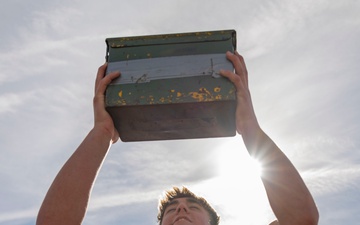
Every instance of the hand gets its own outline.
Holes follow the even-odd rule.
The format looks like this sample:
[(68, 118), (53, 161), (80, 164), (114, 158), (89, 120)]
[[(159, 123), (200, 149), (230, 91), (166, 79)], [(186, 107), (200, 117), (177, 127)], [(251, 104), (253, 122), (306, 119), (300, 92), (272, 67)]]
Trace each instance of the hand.
[(235, 85), (236, 91), (237, 104), (236, 113), (236, 129), (239, 134), (243, 134), (249, 130), (249, 129), (253, 130), (259, 128), (259, 124), (258, 124), (254, 110), (248, 85), (248, 74), (244, 60), (242, 56), (236, 52), (234, 53), (228, 52), (226, 54), (227, 59), (232, 62), (235, 69), (235, 74), (233, 71), (225, 70), (221, 70), (220, 73), (222, 76), (226, 77)]
[(99, 67), (96, 79), (95, 86), (95, 95), (93, 100), (94, 110), (94, 128), (100, 129), (111, 137), (112, 143), (115, 143), (119, 138), (119, 134), (114, 125), (113, 121), (111, 117), (108, 113), (105, 108), (105, 92), (107, 87), (111, 82), (114, 79), (120, 76), (120, 72), (113, 72), (105, 76), (106, 69), (108, 64), (106, 63), (100, 67)]

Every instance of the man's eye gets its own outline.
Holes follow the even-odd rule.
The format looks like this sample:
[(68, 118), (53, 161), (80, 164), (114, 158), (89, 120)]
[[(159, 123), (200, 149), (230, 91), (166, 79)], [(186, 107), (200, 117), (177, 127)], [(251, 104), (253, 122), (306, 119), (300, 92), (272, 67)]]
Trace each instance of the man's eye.
[(190, 206), (191, 209), (199, 209), (199, 207), (197, 206)]
[(175, 211), (175, 208), (170, 208), (165, 212), (167, 213)]

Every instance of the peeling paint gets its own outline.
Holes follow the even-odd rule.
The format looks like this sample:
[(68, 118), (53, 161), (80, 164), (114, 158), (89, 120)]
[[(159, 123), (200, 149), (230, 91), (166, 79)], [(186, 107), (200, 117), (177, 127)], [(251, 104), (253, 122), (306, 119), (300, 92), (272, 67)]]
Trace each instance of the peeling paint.
[(197, 92), (190, 92), (189, 95), (194, 99), (195, 99), (200, 102), (203, 101), (204, 101), (204, 99), (203, 95), (202, 95)]
[[(167, 104), (171, 103), (194, 102), (206, 102), (227, 100), (231, 99), (234, 93), (234, 88), (229, 89), (224, 88), (220, 85), (209, 87), (200, 87), (197, 91), (193, 89), (187, 92), (183, 92), (174, 88), (169, 88), (167, 91), (163, 90), (163, 92), (154, 94), (146, 93), (140, 94), (139, 90), (128, 90), (120, 89), (116, 92), (117, 96), (116, 104), (120, 105), (124, 105), (135, 104), (135, 105), (142, 104)], [(126, 99), (129, 102), (125, 102)]]
[(119, 100), (116, 102), (120, 105), (127, 105), (127, 102), (123, 99)]
[(199, 102), (208, 101), (213, 101), (215, 99), (212, 95), (206, 88), (202, 87), (201, 87), (198, 92), (190, 92), (189, 95), (190, 96), (194, 99), (195, 99)]
[(126, 46), (123, 44), (116, 45), (114, 42), (111, 46), (113, 48), (122, 48)]
[(151, 96), (148, 96), (147, 100), (149, 103), (150, 104), (154, 104), (154, 100), (155, 100), (154, 96), (150, 95)]

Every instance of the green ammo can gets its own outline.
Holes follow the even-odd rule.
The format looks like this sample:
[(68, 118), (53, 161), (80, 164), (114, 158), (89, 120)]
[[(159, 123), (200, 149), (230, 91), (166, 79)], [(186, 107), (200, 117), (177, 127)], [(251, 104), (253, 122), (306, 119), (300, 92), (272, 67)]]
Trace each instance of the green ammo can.
[(227, 60), (225, 55), (226, 51), (234, 52), (236, 48), (236, 34), (235, 30), (216, 31), (157, 35), (113, 38), (106, 38), (107, 50), (106, 60), (108, 63), (107, 74), (113, 71), (120, 71), (122, 76), (114, 81), (107, 87), (105, 101), (107, 110), (113, 119), (116, 128), (119, 132), (121, 140), (125, 142), (134, 141), (167, 140), (235, 136), (235, 113), (236, 105), (235, 86), (227, 79), (218, 74), (219, 69), (234, 70), (233, 65)]

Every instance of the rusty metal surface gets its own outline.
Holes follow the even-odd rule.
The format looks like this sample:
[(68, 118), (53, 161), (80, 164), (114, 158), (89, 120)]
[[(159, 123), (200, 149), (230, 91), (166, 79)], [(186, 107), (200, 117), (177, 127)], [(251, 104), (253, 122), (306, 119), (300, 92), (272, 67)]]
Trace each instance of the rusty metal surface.
[(235, 90), (231, 85), (230, 89), (227, 79), (214, 79), (208, 76), (202, 76), (200, 77), (192, 77), (172, 79), (160, 80), (152, 81), (148, 83), (113, 85), (108, 87), (107, 92), (107, 106), (111, 107), (131, 105), (144, 105), (178, 103), (204, 102), (215, 101), (235, 100)]
[[(175, 72), (155, 77), (157, 78), (139, 76), (146, 73), (146, 69), (138, 69), (140, 73), (136, 78), (123, 83), (116, 81), (106, 89), (106, 107), (113, 118), (116, 126), (120, 133), (121, 141), (167, 140), (174, 139), (235, 136), (235, 88), (232, 83), (225, 78), (218, 76), (214, 76), (214, 73), (195, 74), (192, 76), (191, 71), (196, 70), (197, 64), (191, 60), (178, 66)], [(161, 35), (115, 38), (106, 38), (107, 48), (107, 62), (123, 66), (136, 60), (140, 68), (142, 61), (149, 64), (153, 71), (164, 71), (162, 67), (166, 67), (170, 57), (190, 56), (194, 59), (208, 55), (221, 54), (225, 55), (225, 51), (234, 51), (236, 47), (235, 30)], [(195, 69), (189, 69), (190, 73), (181, 77), (182, 66)], [(149, 63), (156, 57), (156, 64)], [(208, 61), (211, 67), (211, 56)], [(175, 65), (177, 60), (170, 61)]]

